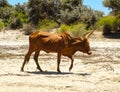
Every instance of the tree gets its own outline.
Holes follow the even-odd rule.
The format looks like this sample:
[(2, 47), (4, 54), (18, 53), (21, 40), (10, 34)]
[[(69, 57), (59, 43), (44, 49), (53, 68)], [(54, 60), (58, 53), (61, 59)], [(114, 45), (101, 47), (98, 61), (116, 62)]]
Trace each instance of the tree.
[[(78, 19), (77, 16), (77, 12), (79, 12), (79, 10), (78, 5), (79, 7), (82, 3), (82, 0), (36, 0), (32, 1), (34, 0), (29, 0), (29, 4), (28, 5), (30, 10), (29, 15), (30, 21), (32, 21), (34, 25), (38, 24), (39, 19), (42, 19), (47, 18), (52, 19), (58, 23), (59, 25), (62, 21), (63, 22), (67, 24), (69, 24), (69, 22), (71, 23)], [(64, 20), (65, 19), (67, 20)]]
[(36, 25), (37, 25), (40, 19), (48, 18), (53, 19), (55, 19), (58, 13), (57, 13), (59, 9), (58, 10), (59, 6), (59, 2), (60, 4), (59, 0), (29, 0), (28, 4), (29, 12), (29, 18), (32, 23)]
[(22, 23), (27, 23), (28, 21), (28, 8), (27, 3), (24, 3), (22, 4), (19, 3), (15, 5), (15, 11), (12, 15), (13, 20), (15, 18), (19, 18)]
[(27, 3), (23, 3), (22, 5), (19, 3), (15, 5), (15, 10), (18, 12), (22, 13), (26, 15), (28, 15), (28, 10)]
[(109, 8), (112, 9), (112, 13), (115, 15), (117, 15), (120, 11), (120, 0), (104, 0), (103, 3), (104, 6)]
[[(5, 18), (3, 17), (7, 15), (2, 11), (7, 10), (4, 8), (9, 7), (10, 7), (10, 5), (7, 0), (0, 0), (0, 18), (2, 19)], [(10, 10), (10, 9), (9, 8), (9, 10)], [(4, 13), (4, 14), (3, 15), (3, 13)]]
[(0, 0), (0, 18), (3, 20), (1, 21), (5, 23), (5, 26), (11, 21), (9, 20), (11, 16), (14, 11), (14, 7), (13, 7), (9, 4), (7, 0)]
[(60, 15), (61, 22), (67, 24), (73, 23), (80, 18), (81, 14), (82, 4), (82, 0), (62, 0), (61, 4)]
[(120, 32), (120, 12), (116, 17), (114, 24), (114, 29), (116, 32)]
[(7, 2), (9, 1), (6, 0), (0, 0), (0, 7), (12, 6)]
[(93, 9), (86, 7), (88, 6), (83, 5), (83, 0), (29, 0), (28, 5), (29, 12), (29, 16), (30, 22), (31, 22), (35, 25), (38, 25), (40, 19), (41, 20), (47, 18), (53, 20), (59, 24), (64, 23), (70, 25), (72, 23), (78, 22), (85, 23), (88, 25), (87, 28), (87, 30), (90, 26), (94, 26), (95, 22), (101, 17), (102, 17), (103, 13), (98, 11), (94, 11)]
[(118, 32), (120, 32), (120, 0), (104, 0), (103, 3), (104, 6), (109, 8), (112, 9), (112, 13), (111, 11), (112, 17), (113, 15), (115, 19), (114, 20), (113, 26), (112, 24), (113, 31)]

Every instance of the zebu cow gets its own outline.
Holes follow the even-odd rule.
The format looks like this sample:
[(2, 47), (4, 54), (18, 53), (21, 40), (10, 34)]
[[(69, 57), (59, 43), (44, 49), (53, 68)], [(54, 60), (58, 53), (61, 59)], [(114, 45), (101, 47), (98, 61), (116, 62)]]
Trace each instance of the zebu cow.
[(61, 72), (59, 67), (61, 59), (61, 55), (63, 55), (69, 57), (71, 60), (71, 64), (69, 68), (69, 72), (71, 70), (73, 66), (73, 62), (74, 60), (73, 56), (76, 51), (80, 51), (84, 53), (88, 53), (86, 54), (90, 55), (92, 54), (89, 44), (88, 37), (94, 32), (92, 32), (85, 34), (83, 38), (81, 37), (77, 37), (75, 38), (69, 35), (68, 33), (56, 34), (45, 32), (35, 31), (37, 32), (32, 33), (29, 37), (29, 48), (28, 52), (25, 56), (25, 58), (21, 68), (21, 71), (24, 71), (24, 67), (27, 62), (28, 62), (30, 57), (33, 52), (35, 52), (34, 59), (37, 66), (37, 70), (38, 68), (42, 73), (42, 70), (40, 66), (39, 65), (38, 60), (39, 52), (42, 50), (48, 53), (50, 52), (54, 52), (57, 53), (57, 71), (60, 72)]

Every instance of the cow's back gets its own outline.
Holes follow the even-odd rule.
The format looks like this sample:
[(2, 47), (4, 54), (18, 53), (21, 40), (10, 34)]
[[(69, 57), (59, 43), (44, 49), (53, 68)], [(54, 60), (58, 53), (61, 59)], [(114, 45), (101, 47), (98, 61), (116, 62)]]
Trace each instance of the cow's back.
[(36, 48), (39, 49), (43, 50), (47, 52), (58, 52), (62, 49), (63, 45), (63, 41), (61, 36), (60, 35), (47, 32), (35, 31), (37, 32), (32, 33), (30, 36), (30, 44), (31, 46)]
[(42, 42), (42, 50), (46, 51), (47, 52), (60, 52), (63, 47), (63, 43), (64, 45), (63, 40), (61, 36), (57, 34), (48, 33), (44, 35), (45, 34), (42, 34), (40, 35), (40, 39)]

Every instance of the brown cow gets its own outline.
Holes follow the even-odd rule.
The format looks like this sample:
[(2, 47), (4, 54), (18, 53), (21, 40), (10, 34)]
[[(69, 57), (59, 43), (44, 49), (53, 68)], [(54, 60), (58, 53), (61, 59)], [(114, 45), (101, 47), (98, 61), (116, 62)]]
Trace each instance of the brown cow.
[(34, 59), (37, 66), (37, 70), (38, 68), (42, 73), (42, 70), (38, 63), (38, 60), (39, 52), (42, 50), (48, 53), (50, 52), (54, 52), (57, 53), (57, 71), (60, 72), (61, 72), (59, 67), (61, 58), (61, 54), (62, 55), (69, 57), (71, 60), (71, 64), (69, 68), (69, 72), (72, 69), (73, 65), (73, 60), (74, 62), (73, 56), (76, 51), (81, 51), (81, 52), (89, 54), (89, 55), (92, 54), (91, 51), (88, 40), (88, 37), (94, 32), (92, 32), (85, 34), (83, 38), (79, 37), (75, 38), (69, 35), (68, 33), (56, 34), (45, 32), (35, 31), (37, 32), (32, 33), (29, 38), (29, 48), (28, 52), (25, 56), (25, 58), (23, 64), (21, 68), (21, 71), (24, 71), (24, 67), (27, 62), (29, 61), (30, 55), (34, 52), (35, 52)]

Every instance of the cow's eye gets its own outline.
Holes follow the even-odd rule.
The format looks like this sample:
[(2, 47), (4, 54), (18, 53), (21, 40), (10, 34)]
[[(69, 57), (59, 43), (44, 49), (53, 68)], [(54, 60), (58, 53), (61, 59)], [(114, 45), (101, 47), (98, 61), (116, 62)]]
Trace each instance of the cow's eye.
[(83, 42), (79, 42), (79, 46), (83, 46), (85, 44)]

